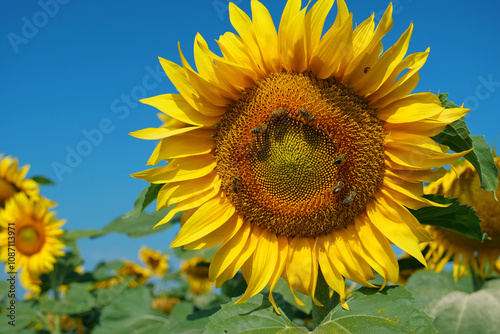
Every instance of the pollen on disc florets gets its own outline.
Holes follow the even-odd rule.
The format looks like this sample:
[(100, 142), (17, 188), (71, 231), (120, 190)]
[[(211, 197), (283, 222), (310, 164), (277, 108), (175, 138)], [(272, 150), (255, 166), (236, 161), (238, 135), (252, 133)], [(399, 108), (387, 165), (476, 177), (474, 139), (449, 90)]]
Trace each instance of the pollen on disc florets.
[(274, 233), (291, 237), (314, 237), (347, 226), (365, 207), (381, 183), (384, 172), (383, 127), (367, 101), (335, 79), (318, 79), (311, 73), (294, 73), (282, 72), (271, 74), (257, 83), (255, 87), (245, 90), (239, 99), (231, 105), (219, 124), (215, 135), (217, 170), (221, 178), (224, 191), (244, 219)]

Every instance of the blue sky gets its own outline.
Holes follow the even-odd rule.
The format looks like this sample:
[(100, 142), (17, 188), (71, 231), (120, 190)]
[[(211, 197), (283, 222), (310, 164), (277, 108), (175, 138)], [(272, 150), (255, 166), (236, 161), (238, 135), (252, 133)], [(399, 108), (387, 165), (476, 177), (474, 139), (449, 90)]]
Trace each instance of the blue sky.
[[(226, 0), (142, 1), (112, 1), (43, 0), (39, 1), (4, 1), (0, 3), (0, 63), (2, 83), (0, 106), (0, 152), (19, 158), (21, 165), (31, 164), (30, 176), (42, 174), (57, 182), (57, 186), (43, 187), (42, 194), (58, 202), (57, 215), (67, 220), (65, 227), (70, 230), (102, 227), (115, 218), (130, 210), (137, 195), (147, 184), (143, 181), (131, 178), (130, 174), (144, 169), (155, 143), (129, 137), (128, 132), (160, 125), (155, 109), (137, 102), (139, 98), (175, 92), (175, 88), (160, 69), (157, 56), (180, 62), (177, 47), (179, 41), (188, 60), (192, 60), (192, 48), (195, 35), (199, 31), (213, 50), (217, 50), (215, 40), (226, 31), (235, 31), (230, 25)], [(468, 1), (435, 1), (394, 0), (394, 27), (383, 41), (387, 47), (395, 42), (412, 21), (415, 25), (409, 53), (431, 49), (427, 63), (420, 72), (421, 79), (416, 91), (449, 92), (451, 100), (472, 109), (466, 119), (472, 134), (484, 135), (491, 146), (499, 134), (500, 76), (499, 58), (500, 50), (498, 15), (500, 4), (493, 1), (479, 3)], [(176, 231), (171, 230), (148, 238), (132, 239), (117, 234), (79, 242), (88, 269), (92, 269), (101, 259), (137, 258), (137, 251), (143, 243), (155, 249), (167, 249)], [(358, 24), (374, 12), (379, 20), (389, 1), (347, 1), (348, 6)], [(277, 26), (286, 1), (262, 1), (269, 9)], [(250, 14), (250, 0), (236, 0), (236, 4)], [(326, 24), (333, 22), (335, 10)]]

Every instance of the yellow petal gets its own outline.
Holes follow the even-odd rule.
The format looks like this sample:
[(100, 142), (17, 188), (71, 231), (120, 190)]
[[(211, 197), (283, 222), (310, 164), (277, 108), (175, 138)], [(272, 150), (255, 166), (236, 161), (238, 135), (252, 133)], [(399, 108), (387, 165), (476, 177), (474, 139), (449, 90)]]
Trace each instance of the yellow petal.
[(207, 116), (211, 117), (222, 116), (228, 107), (215, 105), (199, 94), (199, 93), (190, 83), (186, 76), (182, 67), (168, 60), (159, 57), (160, 63), (166, 74), (188, 104), (199, 112)]
[(197, 208), (209, 200), (215, 197), (221, 197), (218, 195), (220, 188), (220, 182), (214, 189), (210, 189), (198, 195), (189, 198), (176, 204), (162, 220), (155, 225), (155, 228), (161, 225), (169, 222), (177, 213), (192, 209)]
[(318, 266), (316, 253), (314, 247), (314, 241), (309, 238), (294, 237), (290, 242), (288, 258), (286, 266), (286, 275), (289, 286), (292, 292), (295, 290), (305, 294), (311, 295), (315, 304), (322, 306), (321, 305), (314, 296), (314, 292), (318, 273)]
[(262, 230), (256, 226), (252, 226), (248, 239), (245, 245), (237, 257), (233, 261), (229, 263), (226, 269), (217, 277), (216, 282), (216, 287), (220, 287), (224, 282), (234, 277), (234, 276), (243, 265), (252, 255), (255, 250)]
[(256, 0), (251, 0), (252, 15), (254, 28), (257, 33), (256, 36), (257, 42), (261, 51), (263, 61), (267, 72), (277, 72), (280, 70), (279, 63), (277, 36), (277, 32), (270, 14), (266, 7)]
[(413, 28), (413, 24), (410, 24), (410, 26), (403, 34), (397, 42), (385, 52), (383, 54), (371, 67), (369, 71), (356, 83), (356, 91), (360, 96), (365, 96), (374, 92), (381, 86), (404, 57), (408, 48)]
[(132, 177), (139, 178), (152, 183), (163, 183), (176, 182), (194, 179), (202, 177), (210, 173), (215, 168), (216, 164), (214, 157), (211, 155), (202, 155), (198, 156), (181, 158), (177, 158), (171, 161), (167, 166), (154, 168), (133, 174)]
[(245, 246), (251, 233), (252, 226), (249, 222), (244, 222), (242, 226), (232, 238), (226, 240), (219, 248), (213, 258), (209, 270), (209, 277), (210, 281), (216, 281), (216, 280), (240, 254)]
[(161, 139), (192, 131), (200, 128), (198, 127), (186, 127), (173, 130), (166, 129), (166, 128), (161, 127), (159, 128), (148, 128), (136, 131), (129, 133), (131, 136), (142, 139), (150, 140), (154, 140)]
[(345, 283), (344, 279), (336, 267), (331, 265), (331, 263), (328, 258), (328, 254), (325, 249), (321, 239), (319, 239), (318, 242), (319, 247), (318, 248), (318, 261), (322, 272), (326, 282), (333, 290), (339, 294), (342, 307), (345, 309), (349, 310), (349, 309), (345, 300), (347, 296), (345, 290)]
[(212, 82), (203, 78), (197, 73), (193, 70), (185, 58), (182, 52), (179, 43), (179, 52), (186, 77), (189, 82), (194, 89), (203, 96), (203, 98), (209, 101), (213, 104), (217, 106), (226, 106), (232, 103), (236, 98), (237, 100), (237, 95), (234, 95), (229, 92), (225, 90), (214, 82)]
[(199, 239), (188, 244), (184, 245), (184, 249), (194, 250), (199, 249), (211, 247), (232, 238), (240, 229), (243, 223), (243, 220), (236, 212), (228, 221), (218, 228), (207, 235)]
[(367, 204), (366, 211), (371, 222), (371, 224), (387, 237), (391, 242), (415, 258), (424, 265), (426, 264), (419, 247), (419, 240), (412, 232), (406, 223), (398, 218), (399, 212), (403, 210), (401, 206), (393, 205), (385, 200), (384, 196), (379, 195)]
[(157, 164), (160, 160), (170, 160), (176, 158), (180, 158), (198, 155), (202, 155), (210, 153), (215, 147), (215, 142), (211, 135), (215, 134), (215, 130), (203, 129), (198, 129), (196, 130), (163, 139), (159, 145), (159, 151), (156, 157), (150, 160), (153, 164)]
[(274, 300), (272, 293), (276, 285), (284, 270), (288, 255), (288, 238), (284, 236), (278, 236), (277, 239), (278, 247), (277, 251), (278, 259), (268, 284), (269, 286), (269, 299), (273, 305), (274, 309), (279, 315), (280, 313), (277, 306)]
[(256, 64), (262, 68), (265, 68), (264, 62), (262, 56), (256, 37), (255, 30), (251, 21), (247, 14), (239, 8), (233, 3), (229, 3), (229, 14), (231, 23), (241, 38), (241, 40), (246, 47), (248, 52), (251, 56), (253, 60)]
[(247, 288), (244, 294), (236, 303), (241, 303), (245, 302), (250, 298), (263, 290), (268, 283), (272, 276), (273, 272), (270, 268), (274, 268), (276, 266), (278, 259), (278, 242), (275, 234), (263, 230), (258, 240), (258, 244), (252, 256), (242, 267), (242, 272), (247, 283)]
[(235, 211), (234, 205), (224, 197), (216, 197), (206, 202), (187, 220), (173, 241), (170, 247), (178, 247), (192, 242), (201, 238), (228, 221)]
[(213, 126), (215, 124), (220, 121), (220, 117), (212, 117), (204, 115), (199, 112), (190, 105), (186, 101), (180, 94), (165, 94), (139, 100), (141, 102), (153, 106), (162, 112), (185, 123), (193, 125)]
[(431, 93), (423, 92), (425, 93), (420, 93), (409, 95), (396, 101), (384, 108), (378, 110), (378, 117), (382, 120), (391, 123), (408, 123), (430, 118), (439, 114), (444, 110), (438, 97)]
[[(357, 217), (354, 225), (361, 244), (365, 247), (364, 255), (374, 269), (393, 284), (396, 284), (398, 280), (399, 266), (397, 259), (391, 246), (386, 237), (369, 223), (366, 214), (362, 214)], [(376, 267), (375, 263), (379, 264)]]
[(203, 177), (196, 179), (178, 182), (166, 183), (160, 190), (157, 197), (157, 211), (163, 208), (182, 201), (200, 194), (208, 190), (216, 188), (220, 183), (219, 176), (214, 172), (213, 172)]

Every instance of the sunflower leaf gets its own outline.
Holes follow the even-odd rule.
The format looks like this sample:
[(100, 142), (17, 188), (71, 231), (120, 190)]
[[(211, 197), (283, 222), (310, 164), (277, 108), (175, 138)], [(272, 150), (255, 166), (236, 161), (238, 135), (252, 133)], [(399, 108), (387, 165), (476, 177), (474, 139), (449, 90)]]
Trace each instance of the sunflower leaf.
[(143, 286), (139, 286), (124, 291), (108, 305), (102, 309), (98, 324), (92, 332), (95, 334), (106, 333), (148, 333), (153, 334), (158, 333), (168, 333), (168, 327), (170, 322), (166, 315), (152, 308), (153, 297), (150, 290)]
[(80, 314), (89, 311), (96, 306), (96, 299), (89, 290), (92, 283), (71, 283), (63, 298), (60, 300), (44, 300), (40, 305), (40, 311), (45, 312), (59, 314)]
[(156, 199), (159, 191), (163, 186), (163, 184), (152, 184), (152, 183), (141, 191), (134, 203), (134, 208), (128, 213), (124, 215), (125, 218), (132, 217), (139, 215), (148, 206)]
[(31, 179), (36, 182), (40, 185), (53, 185), (56, 183), (54, 182), (48, 178), (44, 176), (40, 175), (35, 175), (37, 176), (33, 176)]
[(376, 289), (366, 288), (362, 288), (355, 292), (347, 301), (350, 310), (348, 311), (338, 305), (330, 312), (319, 326), (312, 332), (313, 334), (328, 333), (337, 333), (340, 329), (344, 333), (399, 333), (403, 332), (412, 333), (437, 333), (432, 324), (432, 318), (424, 313), (421, 305), (414, 300), (410, 292), (403, 287), (397, 287), (387, 287), (380, 291)]
[(440, 204), (452, 204), (447, 207), (424, 207), (417, 210), (408, 209), (415, 216), (420, 223), (426, 225), (431, 225), (436, 227), (445, 229), (482, 241), (485, 236), (480, 225), (480, 219), (475, 213), (476, 211), (471, 207), (460, 203), (458, 199), (454, 198), (435, 195), (424, 195), (425, 198)]
[[(266, 295), (258, 294), (242, 304), (234, 304), (239, 298), (235, 298), (230, 302), (221, 306), (221, 310), (212, 315), (204, 333), (209, 334), (234, 333), (240, 333), (243, 331), (248, 334), (271, 334), (284, 332), (293, 334), (306, 333), (310, 333), (307, 329), (299, 326), (290, 321), (281, 309), (281, 315), (278, 315), (274, 310)], [(279, 306), (285, 302), (279, 294), (275, 294), (275, 300)]]
[[(484, 140), (484, 136), (471, 136), (463, 117), (446, 126), (442, 132), (431, 138), (439, 143), (447, 146), (452, 150), (456, 152), (461, 152), (473, 148), (475, 149), (464, 156), (475, 168), (480, 178), (482, 188), (488, 191), (492, 191), (496, 197), (495, 191), (498, 184), (498, 170), (494, 162), (489, 144)], [(454, 108), (458, 107), (451, 101), (447, 100), (448, 94), (443, 94), (439, 93), (438, 96), (443, 107), (448, 108)]]
[(136, 216), (121, 217), (114, 220), (102, 229), (106, 233), (114, 232), (127, 234), (130, 237), (141, 237), (163, 231), (169, 228), (176, 219), (172, 219), (171, 222), (162, 225), (156, 228), (153, 227), (167, 214), (169, 209), (165, 207), (165, 209), (152, 213), (143, 212)]
[(468, 276), (455, 283), (451, 273), (445, 272), (438, 273), (431, 271), (419, 271), (411, 276), (406, 286), (413, 294), (414, 298), (424, 306), (424, 311), (429, 315), (434, 318), (433, 325), (440, 333), (472, 333), (497, 334), (500, 327), (500, 303), (500, 278), (488, 280), (479, 290), (473, 291), (472, 281)]
[[(35, 300), (22, 301), (17, 298), (15, 305), (15, 314), (12, 318), (8, 309), (9, 305), (5, 305), (4, 302), (0, 303), (0, 313), (2, 317), (2, 321), (0, 321), (0, 333), (5, 334), (17, 334), (40, 333), (34, 328), (33, 323), (40, 322), (39, 317), (39, 312)], [(10, 302), (8, 298), (6, 302)], [(9, 324), (12, 320), (13, 322)]]

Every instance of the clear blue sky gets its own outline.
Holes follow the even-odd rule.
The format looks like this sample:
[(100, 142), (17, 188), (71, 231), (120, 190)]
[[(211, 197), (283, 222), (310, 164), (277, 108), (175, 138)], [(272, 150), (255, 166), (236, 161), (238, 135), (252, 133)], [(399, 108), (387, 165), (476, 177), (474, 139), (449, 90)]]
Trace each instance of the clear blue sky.
[[(158, 56), (180, 63), (176, 44), (179, 40), (187, 59), (192, 61), (192, 50), (195, 33), (200, 32), (215, 51), (215, 40), (226, 31), (234, 31), (230, 24), (225, 0), (100, 1), (58, 0), (2, 1), (0, 5), (0, 48), (1, 88), (0, 111), (0, 152), (19, 158), (21, 165), (31, 164), (30, 176), (42, 174), (56, 181), (58, 185), (42, 188), (42, 194), (58, 202), (57, 217), (67, 219), (66, 229), (99, 228), (131, 209), (136, 196), (147, 183), (131, 178), (130, 174), (144, 169), (155, 143), (129, 137), (128, 132), (160, 124), (153, 108), (136, 102), (139, 98), (174, 92), (175, 88), (158, 68)], [(421, 79), (416, 91), (450, 92), (450, 100), (471, 108), (467, 121), (472, 134), (484, 134), (491, 146), (499, 134), (500, 76), (499, 56), (500, 46), (498, 15), (500, 6), (497, 2), (395, 0), (394, 5), (394, 27), (383, 41), (387, 47), (395, 42), (413, 20), (415, 26), (409, 52), (423, 51), (429, 46), (431, 50), (427, 63), (420, 72)], [(88, 270), (102, 259), (136, 258), (140, 245), (145, 244), (157, 249), (168, 248), (175, 230), (146, 238), (132, 239), (117, 234), (79, 243)], [(379, 20), (389, 1), (347, 1), (348, 6), (358, 24), (374, 12)], [(277, 25), (286, 1), (261, 1), (268, 7)], [(237, 4), (249, 14), (250, 0), (236, 0)], [(78, 151), (83, 152), (79, 159), (69, 153)], [(335, 10), (327, 22), (333, 22)]]

